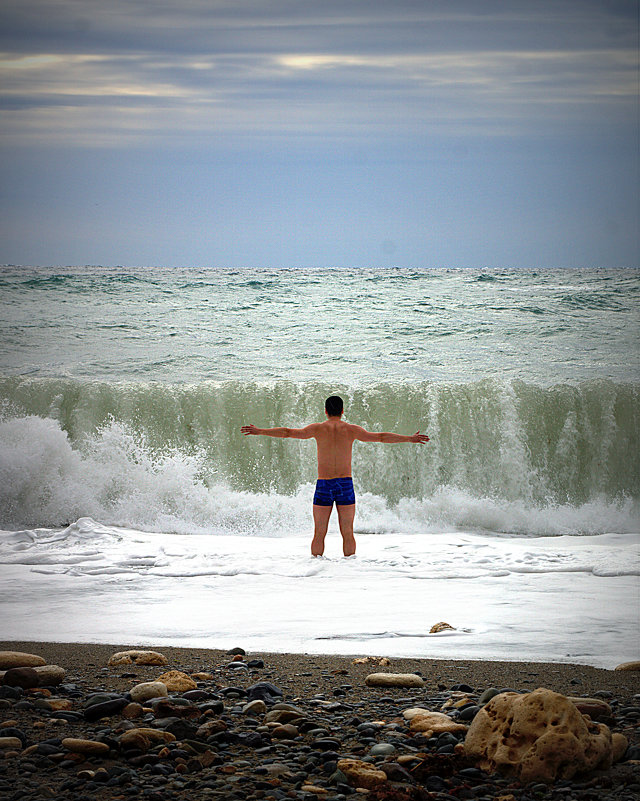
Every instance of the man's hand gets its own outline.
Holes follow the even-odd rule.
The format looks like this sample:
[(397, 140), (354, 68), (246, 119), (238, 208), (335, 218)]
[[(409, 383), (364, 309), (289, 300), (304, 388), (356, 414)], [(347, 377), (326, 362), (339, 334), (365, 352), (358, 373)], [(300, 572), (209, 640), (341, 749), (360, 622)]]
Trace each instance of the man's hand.
[(422, 434), (418, 431), (411, 437), (410, 441), (414, 443), (424, 444), (429, 441), (429, 436)]
[(241, 432), (245, 435), (256, 435), (259, 433), (259, 429), (252, 424), (241, 426)]

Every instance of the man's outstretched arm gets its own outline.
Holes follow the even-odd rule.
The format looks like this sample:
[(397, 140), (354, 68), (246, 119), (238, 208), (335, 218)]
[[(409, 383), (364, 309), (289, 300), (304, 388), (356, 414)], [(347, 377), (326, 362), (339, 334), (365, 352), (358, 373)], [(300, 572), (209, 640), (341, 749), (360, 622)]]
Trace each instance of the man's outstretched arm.
[(315, 426), (312, 424), (303, 428), (276, 427), (267, 429), (259, 428), (251, 424), (240, 427), (241, 431), (245, 436), (250, 435), (260, 435), (283, 438), (287, 438), (306, 439), (314, 437)]
[(359, 426), (354, 426), (357, 440), (365, 442), (379, 442), (388, 444), (405, 443), (414, 443), (423, 444), (429, 441), (429, 436), (417, 432), (413, 435), (403, 435), (390, 432), (370, 432)]

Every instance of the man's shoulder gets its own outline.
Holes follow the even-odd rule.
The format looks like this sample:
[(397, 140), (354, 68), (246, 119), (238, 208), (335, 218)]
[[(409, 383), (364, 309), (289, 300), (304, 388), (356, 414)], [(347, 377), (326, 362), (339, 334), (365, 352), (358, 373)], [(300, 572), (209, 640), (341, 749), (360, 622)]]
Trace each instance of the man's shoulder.
[(354, 438), (360, 433), (364, 430), (361, 426), (351, 423), (343, 422), (343, 427), (344, 425), (343, 431)]

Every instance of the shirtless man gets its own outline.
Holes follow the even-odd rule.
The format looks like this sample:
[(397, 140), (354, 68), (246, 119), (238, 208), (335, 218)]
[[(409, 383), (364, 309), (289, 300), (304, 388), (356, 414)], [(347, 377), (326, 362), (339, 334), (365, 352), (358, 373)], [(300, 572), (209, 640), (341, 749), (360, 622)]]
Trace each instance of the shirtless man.
[(311, 549), (312, 556), (323, 556), (324, 542), (334, 501), (337, 509), (340, 529), (343, 541), (343, 553), (347, 557), (355, 554), (356, 546), (353, 531), (355, 511), (355, 498), (351, 473), (352, 446), (354, 441), (390, 443), (426, 443), (430, 439), (419, 431), (411, 436), (385, 432), (379, 433), (369, 432), (360, 426), (347, 423), (341, 419), (343, 414), (343, 400), (338, 396), (331, 396), (325, 401), (326, 422), (313, 423), (303, 428), (278, 427), (269, 429), (261, 429), (251, 425), (242, 426), (241, 430), (244, 435), (262, 435), (284, 438), (306, 439), (315, 438), (317, 445), (318, 477), (313, 503), (314, 533)]

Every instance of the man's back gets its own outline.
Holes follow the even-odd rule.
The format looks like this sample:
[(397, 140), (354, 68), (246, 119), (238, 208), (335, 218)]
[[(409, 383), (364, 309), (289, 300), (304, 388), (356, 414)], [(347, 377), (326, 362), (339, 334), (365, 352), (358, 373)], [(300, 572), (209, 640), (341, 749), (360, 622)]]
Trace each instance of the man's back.
[(331, 418), (314, 426), (313, 436), (317, 443), (318, 479), (330, 479), (351, 476), (352, 445), (357, 436), (356, 427), (336, 418)]

